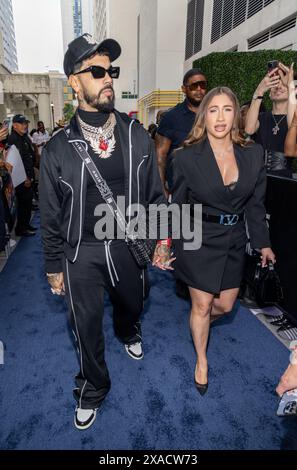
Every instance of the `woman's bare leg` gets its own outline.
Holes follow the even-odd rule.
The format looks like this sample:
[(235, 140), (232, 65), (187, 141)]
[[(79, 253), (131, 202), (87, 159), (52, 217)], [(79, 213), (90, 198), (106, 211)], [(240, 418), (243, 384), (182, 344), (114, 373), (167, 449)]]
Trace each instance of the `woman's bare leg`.
[(221, 292), (219, 297), (218, 298), (214, 298), (213, 305), (211, 311), (210, 321), (211, 323), (216, 320), (220, 318), (221, 318), (221, 316), (232, 311), (235, 302), (238, 296), (239, 291), (239, 287), (234, 289), (230, 289), (222, 291)]
[(208, 366), (206, 353), (209, 334), (210, 312), (214, 296), (212, 294), (196, 289), (189, 287), (192, 302), (192, 306), (190, 320), (190, 326), (193, 340), (197, 355), (197, 359), (195, 373), (195, 381), (201, 384), (206, 384), (208, 381)]

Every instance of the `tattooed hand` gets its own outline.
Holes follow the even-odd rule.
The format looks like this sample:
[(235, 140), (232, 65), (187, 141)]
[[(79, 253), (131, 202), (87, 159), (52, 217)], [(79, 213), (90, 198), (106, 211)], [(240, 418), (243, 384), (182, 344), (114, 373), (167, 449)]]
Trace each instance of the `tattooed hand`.
[(65, 288), (64, 281), (63, 272), (59, 272), (61, 273), (48, 273), (47, 276), (48, 281), (51, 287), (51, 290), (53, 294), (61, 295), (65, 295)]

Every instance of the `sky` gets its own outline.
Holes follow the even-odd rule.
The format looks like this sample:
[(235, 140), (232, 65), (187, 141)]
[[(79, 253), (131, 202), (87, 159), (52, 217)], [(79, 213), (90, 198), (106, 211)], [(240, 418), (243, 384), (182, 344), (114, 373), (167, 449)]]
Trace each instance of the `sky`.
[(28, 73), (45, 73), (50, 70), (54, 70), (63, 71), (63, 50), (60, 0), (12, 0), (17, 49), (19, 72)]

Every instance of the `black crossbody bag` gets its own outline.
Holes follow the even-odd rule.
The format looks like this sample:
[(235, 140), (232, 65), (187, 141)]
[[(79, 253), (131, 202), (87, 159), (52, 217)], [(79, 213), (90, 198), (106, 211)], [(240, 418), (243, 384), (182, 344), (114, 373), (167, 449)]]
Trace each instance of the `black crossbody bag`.
[(140, 238), (133, 234), (129, 233), (128, 225), (125, 218), (113, 197), (113, 193), (99, 171), (86, 149), (82, 142), (78, 141), (69, 141), (84, 163), (90, 175), (94, 181), (103, 199), (108, 206), (120, 228), (125, 235), (125, 240), (130, 251), (139, 267), (143, 269), (149, 264), (151, 263), (156, 244), (157, 241), (146, 238)]

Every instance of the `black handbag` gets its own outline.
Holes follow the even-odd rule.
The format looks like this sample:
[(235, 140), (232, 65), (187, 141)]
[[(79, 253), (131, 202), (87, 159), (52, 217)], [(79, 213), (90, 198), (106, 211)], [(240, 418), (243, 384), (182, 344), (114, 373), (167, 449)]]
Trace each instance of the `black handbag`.
[(268, 265), (264, 267), (261, 266), (261, 262), (258, 262), (256, 266), (254, 279), (255, 285), (255, 294), (256, 300), (259, 305), (265, 305), (278, 304), (283, 298), (283, 291), (278, 274), (277, 273), (272, 262), (269, 261)]
[(255, 251), (250, 255), (246, 254), (246, 262), (243, 282), (245, 287), (245, 296), (251, 302), (255, 301), (258, 307), (263, 307), (269, 305), (279, 304), (283, 298), (283, 291), (278, 274), (272, 262), (269, 262), (267, 266), (262, 267), (260, 254)]
[(156, 245), (156, 240), (134, 238), (136, 239), (127, 238), (126, 242), (127, 242), (128, 247), (136, 262), (140, 268), (144, 268), (150, 263), (151, 263), (154, 252)]

